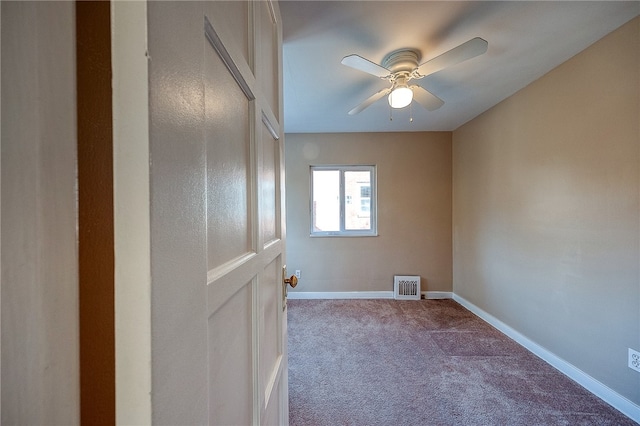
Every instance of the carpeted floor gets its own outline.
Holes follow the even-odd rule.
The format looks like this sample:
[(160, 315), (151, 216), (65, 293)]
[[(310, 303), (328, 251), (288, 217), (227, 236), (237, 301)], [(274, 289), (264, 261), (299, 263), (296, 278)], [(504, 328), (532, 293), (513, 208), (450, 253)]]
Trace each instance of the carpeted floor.
[(393, 300), (288, 300), (290, 425), (527, 425), (637, 425), (632, 421), (480, 319), (452, 300), (397, 301)]

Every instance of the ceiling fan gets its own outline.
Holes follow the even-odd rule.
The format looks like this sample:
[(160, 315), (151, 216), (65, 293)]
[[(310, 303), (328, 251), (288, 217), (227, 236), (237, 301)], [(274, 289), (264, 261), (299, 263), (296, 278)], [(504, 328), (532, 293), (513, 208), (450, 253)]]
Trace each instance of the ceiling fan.
[(484, 39), (476, 37), (428, 61), (418, 65), (421, 58), (418, 50), (406, 48), (393, 51), (384, 57), (381, 66), (355, 54), (346, 56), (341, 60), (342, 64), (389, 81), (392, 86), (379, 91), (351, 110), (348, 114), (353, 115), (359, 113), (378, 100), (387, 95), (389, 104), (392, 108), (403, 108), (409, 105), (414, 99), (427, 110), (432, 111), (437, 109), (443, 105), (444, 101), (417, 84), (408, 85), (411, 80), (417, 80), (441, 70), (480, 55), (487, 51), (488, 43)]

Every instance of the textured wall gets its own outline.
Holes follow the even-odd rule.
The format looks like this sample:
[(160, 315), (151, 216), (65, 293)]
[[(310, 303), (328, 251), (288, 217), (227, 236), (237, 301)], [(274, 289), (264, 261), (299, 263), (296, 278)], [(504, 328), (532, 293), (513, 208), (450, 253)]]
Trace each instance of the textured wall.
[[(335, 292), (340, 291), (392, 291), (394, 275), (421, 275), (423, 291), (452, 291), (451, 226), (451, 132), (416, 133), (286, 134), (287, 242), (288, 271), (301, 270), (301, 281), (295, 291)], [(378, 196), (378, 237), (310, 237), (309, 194), (309, 166), (323, 164), (375, 164), (377, 168)]]
[(640, 403), (640, 374), (627, 367), (627, 348), (640, 349), (639, 197), (640, 183), (640, 108), (640, 19), (636, 18), (492, 109), (458, 129), (453, 133), (454, 193), (453, 223), (454, 241), (454, 291), (524, 335), (636, 403)]
[(76, 127), (74, 2), (2, 2), (2, 160), (1, 168), (2, 196), (1, 278), (2, 346), (2, 424), (79, 424), (78, 273), (76, 235)]

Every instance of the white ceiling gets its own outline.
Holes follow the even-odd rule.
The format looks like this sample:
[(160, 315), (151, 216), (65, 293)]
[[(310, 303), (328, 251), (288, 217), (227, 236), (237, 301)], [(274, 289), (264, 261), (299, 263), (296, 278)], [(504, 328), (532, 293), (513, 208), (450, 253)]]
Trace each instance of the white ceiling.
[[(521, 2), (479, 1), (285, 1), (280, 2), (284, 31), (284, 92), (285, 132), (293, 133), (419, 131), (448, 131), (453, 130), (518, 91), (640, 13), (640, 2), (604, 1), (600, 2), (552, 1)], [(440, 109), (430, 112), (413, 102), (411, 107), (393, 111), (393, 120), (389, 121), (390, 109), (385, 97), (357, 115), (351, 116), (347, 113), (375, 92), (389, 86), (387, 81), (340, 64), (344, 56), (355, 53), (379, 64), (387, 53), (405, 47), (418, 49), (422, 54), (421, 63), (449, 50), (474, 37), (483, 37), (489, 44), (487, 53), (426, 77), (418, 82), (446, 102)], [(412, 112), (413, 122), (408, 121)]]

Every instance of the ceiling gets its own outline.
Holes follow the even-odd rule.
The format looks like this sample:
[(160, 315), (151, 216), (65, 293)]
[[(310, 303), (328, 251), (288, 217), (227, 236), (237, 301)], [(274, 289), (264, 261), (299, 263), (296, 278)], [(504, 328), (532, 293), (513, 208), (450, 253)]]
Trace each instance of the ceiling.
[[(489, 1), (297, 1), (285, 0), (280, 2), (283, 25), (283, 46), (285, 132), (293, 133), (424, 131), (451, 131), (495, 105), (548, 72), (640, 13), (640, 2), (517, 1), (513, 2)], [(417, 80), (420, 84), (446, 102), (440, 109), (430, 112), (413, 102), (410, 107), (393, 111), (392, 120), (386, 97), (356, 115), (347, 115), (349, 111), (376, 92), (390, 86), (387, 81), (342, 65), (342, 57), (355, 53), (379, 65), (387, 53), (400, 48), (413, 48), (421, 51), (422, 63), (475, 37), (480, 37), (488, 41), (487, 53)]]

